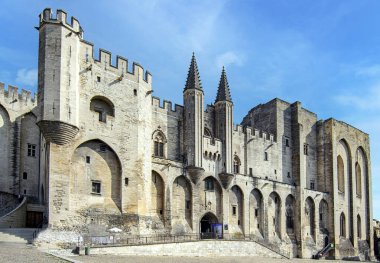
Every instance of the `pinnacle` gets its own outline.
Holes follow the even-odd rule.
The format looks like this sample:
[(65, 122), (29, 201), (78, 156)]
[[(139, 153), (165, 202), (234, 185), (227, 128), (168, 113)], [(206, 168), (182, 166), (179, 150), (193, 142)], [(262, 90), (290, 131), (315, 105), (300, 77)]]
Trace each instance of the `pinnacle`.
[(195, 89), (202, 90), (202, 86), (200, 78), (196, 60), (194, 52), (193, 51), (191, 62), (189, 69), (185, 87), (185, 90), (190, 89)]
[(223, 67), (217, 93), (217, 96), (215, 102), (224, 101), (228, 101), (232, 102), (228, 83), (226, 73), (224, 66)]

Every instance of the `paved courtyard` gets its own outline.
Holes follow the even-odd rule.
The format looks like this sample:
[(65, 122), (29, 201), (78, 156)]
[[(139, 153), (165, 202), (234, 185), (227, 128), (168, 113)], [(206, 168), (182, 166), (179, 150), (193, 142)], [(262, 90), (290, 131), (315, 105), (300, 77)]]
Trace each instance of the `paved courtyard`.
[(294, 259), (289, 260), (283, 259), (264, 258), (258, 257), (212, 257), (214, 258), (206, 257), (181, 257), (149, 256), (125, 256), (103, 255), (97, 255), (95, 256), (86, 256), (76, 257), (73, 259), (86, 263), (100, 262), (125, 263), (157, 263), (155, 262), (164, 263), (254, 263), (284, 263), (297, 262), (301, 263), (312, 262), (327, 262), (331, 263), (340, 261), (323, 260), (319, 261), (314, 260)]
[(253, 263), (251, 262), (260, 263), (284, 263), (297, 262), (301, 263), (312, 262), (327, 262), (331, 263), (340, 261), (322, 260), (317, 261), (309, 259), (293, 259), (289, 260), (258, 257), (191, 257), (157, 256), (131, 256), (109, 255), (72, 256), (68, 256), (67, 253), (63, 253), (67, 260), (53, 256), (38, 249), (35, 246), (22, 244), (0, 242), (0, 262), (25, 263), (50, 262), (54, 263), (61, 262), (74, 262), (93, 263), (98, 262), (103, 263), (107, 262), (118, 263), (164, 263)]
[(35, 247), (31, 245), (22, 244), (18, 243), (10, 243), (0, 242), (0, 262), (24, 263), (39, 263), (50, 262), (54, 263), (63, 262), (68, 262), (63, 260), (56, 257), (50, 255), (39, 250)]

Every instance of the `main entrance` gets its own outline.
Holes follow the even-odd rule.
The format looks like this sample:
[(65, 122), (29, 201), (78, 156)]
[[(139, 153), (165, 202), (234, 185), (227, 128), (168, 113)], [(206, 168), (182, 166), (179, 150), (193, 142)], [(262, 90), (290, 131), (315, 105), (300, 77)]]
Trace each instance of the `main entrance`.
[(213, 213), (209, 212), (204, 215), (200, 221), (200, 234), (202, 239), (215, 239), (215, 238), (219, 239), (223, 237), (222, 228), (222, 224), (218, 223), (218, 219), (217, 218)]

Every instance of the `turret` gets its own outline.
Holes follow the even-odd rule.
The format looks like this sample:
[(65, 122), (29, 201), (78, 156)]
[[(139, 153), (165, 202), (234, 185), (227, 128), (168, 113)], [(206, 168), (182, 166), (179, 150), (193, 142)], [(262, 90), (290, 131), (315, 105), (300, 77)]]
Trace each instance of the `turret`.
[(230, 174), (232, 171), (232, 140), (233, 118), (233, 105), (231, 97), (228, 83), (225, 69), (223, 68), (216, 97), (215, 104), (215, 125), (216, 137), (220, 139), (222, 143), (223, 168), (224, 172)]
[(52, 16), (51, 9), (45, 9), (40, 16), (39, 31), (38, 94), (38, 106), (40, 110), (40, 115), (38, 120), (38, 124), (46, 140), (61, 145), (69, 142), (79, 131), (78, 127), (79, 81), (79, 57), (80, 41), (83, 32), (78, 21), (72, 17), (70, 25), (66, 20), (67, 16), (65, 12), (61, 10), (57, 10), (56, 18)]
[(184, 98), (184, 143), (189, 173), (193, 181), (196, 182), (200, 177), (204, 170), (202, 168), (203, 131), (204, 129), (204, 96), (195, 56), (193, 53), (185, 87), (183, 94)]

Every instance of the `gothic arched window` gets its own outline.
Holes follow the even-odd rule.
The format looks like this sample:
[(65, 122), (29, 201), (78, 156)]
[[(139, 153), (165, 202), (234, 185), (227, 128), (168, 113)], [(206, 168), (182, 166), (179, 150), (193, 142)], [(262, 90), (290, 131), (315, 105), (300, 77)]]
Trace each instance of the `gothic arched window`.
[(157, 157), (161, 157), (161, 158), (165, 157), (165, 150), (166, 138), (164, 134), (160, 131), (156, 131), (153, 135), (154, 145), (154, 156)]
[(241, 165), (239, 157), (235, 155), (233, 163), (233, 170), (234, 174), (236, 174), (240, 173), (240, 163)]
[(212, 138), (212, 134), (210, 130), (208, 128), (204, 127), (204, 135), (208, 137)]

